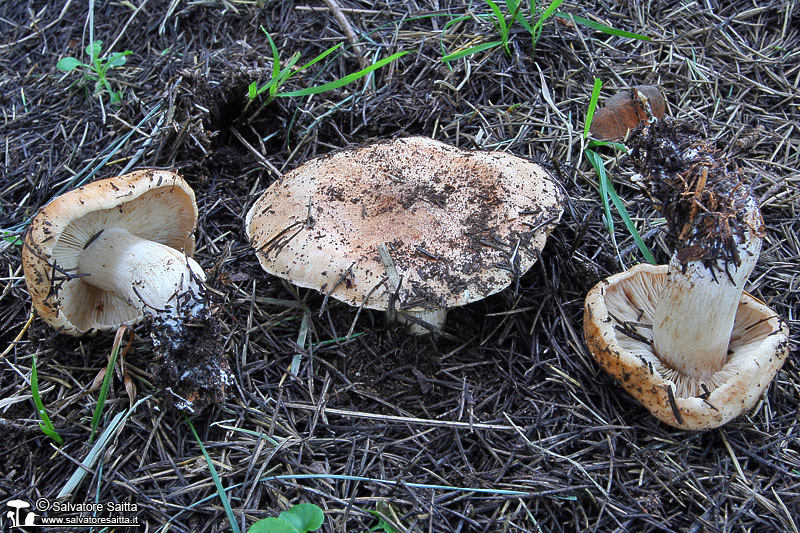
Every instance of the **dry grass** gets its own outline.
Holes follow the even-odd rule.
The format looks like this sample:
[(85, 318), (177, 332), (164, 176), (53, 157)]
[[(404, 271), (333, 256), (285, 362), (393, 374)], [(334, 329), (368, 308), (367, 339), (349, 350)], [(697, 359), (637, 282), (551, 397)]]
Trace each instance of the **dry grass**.
[[(560, 9), (651, 36), (651, 43), (603, 35), (566, 22), (548, 21), (532, 62), (529, 37), (516, 26), (509, 58), (499, 49), (444, 66), (439, 41), (450, 50), (498, 37), (488, 22), (470, 19), (443, 30), (449, 15), (468, 12), (461, 2), (339, 2), (369, 61), (402, 49), (413, 51), (364, 82), (308, 99), (278, 99), (249, 124), (242, 114), (247, 85), (272, 71), (262, 23), (286, 57), (299, 50), (308, 58), (347, 38), (324, 3), (266, 2), (266, 7), (231, 1), (96, 3), (94, 35), (116, 51), (133, 50), (127, 65), (111, 71), (112, 84), (123, 89), (124, 106), (103, 108), (54, 68), (59, 57), (80, 53), (87, 12), (83, 2), (39, 1), (0, 4), (0, 228), (18, 228), (62, 187), (70, 188), (94, 169), (91, 179), (119, 174), (129, 165), (176, 167), (196, 190), (201, 216), (196, 257), (205, 268), (217, 267), (213, 285), (226, 348), (237, 381), (225, 403), (207, 410), (193, 421), (225, 485), (241, 527), (304, 500), (326, 510), (325, 531), (362, 531), (378, 523), (371, 511), (380, 510), (402, 531), (797, 531), (800, 524), (800, 374), (794, 352), (756, 409), (720, 430), (686, 434), (656, 422), (598, 368), (582, 344), (582, 299), (593, 283), (638, 261), (636, 246), (619, 223), (615, 248), (603, 225), (595, 175), (581, 155), (582, 122), (595, 76), (606, 81), (603, 96), (633, 84), (659, 84), (673, 116), (695, 123), (737, 158), (747, 175), (757, 175), (768, 240), (748, 289), (789, 320), (795, 348), (800, 325), (798, 211), (800, 207), (800, 5), (794, 0), (768, 2), (734, 1), (565, 2)], [(385, 329), (382, 316), (329, 301), (320, 317), (321, 295), (297, 289), (264, 274), (243, 235), (243, 215), (261, 191), (281, 172), (334, 148), (373, 137), (422, 133), (462, 147), (501, 149), (558, 167), (570, 204), (537, 265), (509, 290), (449, 314), (448, 339), (409, 338), (401, 329)], [(87, 390), (111, 349), (111, 336), (74, 339), (58, 335), (38, 319), (0, 362), (0, 426), (7, 442), (0, 453), (0, 499), (54, 497), (88, 452), (89, 425), (97, 394)], [(138, 517), (157, 531), (223, 531), (231, 529), (201, 452), (181, 416), (159, 404), (149, 371), (151, 347), (144, 327), (126, 359), (143, 401), (71, 498), (75, 501), (129, 501), (139, 505)], [(31, 309), (21, 272), (19, 246), (0, 244), (0, 350), (14, 341)], [(655, 213), (629, 181), (632, 170), (625, 156), (608, 164), (617, 189), (658, 261), (668, 258)], [(28, 383), (32, 354), (36, 354), (44, 403), (66, 444), (57, 451), (39, 430)], [(330, 81), (357, 70), (362, 59), (350, 52), (323, 69), (315, 67), (292, 78), (293, 89)], [(130, 405), (120, 381), (113, 385), (101, 427)], [(307, 343), (296, 344), (306, 316)], [(357, 317), (351, 340), (342, 340)], [(298, 355), (297, 373), (288, 371)]]

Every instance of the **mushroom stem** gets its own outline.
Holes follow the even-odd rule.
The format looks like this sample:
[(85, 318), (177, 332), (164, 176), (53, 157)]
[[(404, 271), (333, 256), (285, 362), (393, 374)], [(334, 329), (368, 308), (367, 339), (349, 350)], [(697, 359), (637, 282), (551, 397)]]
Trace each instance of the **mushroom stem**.
[[(444, 328), (447, 310), (444, 307), (439, 309), (433, 309), (418, 311), (404, 311), (401, 313), (395, 313), (396, 321), (402, 324), (408, 324), (410, 333), (416, 335), (426, 335), (432, 333), (441, 332)], [(430, 329), (427, 328), (415, 321), (407, 318), (408, 316), (431, 325)]]
[(762, 241), (756, 230), (762, 223), (755, 199), (751, 197), (746, 204), (745, 226), (741, 237), (735, 236), (737, 264), (723, 259), (682, 261), (680, 251), (673, 254), (665, 287), (656, 305), (653, 327), (653, 348), (666, 368), (667, 376), (675, 382), (678, 396), (699, 395), (718, 386), (715, 376), (729, 360), (729, 346), (736, 314), (745, 284), (758, 259)]
[(201, 285), (206, 276), (198, 263), (178, 250), (134, 235), (122, 228), (106, 228), (92, 239), (80, 255), (78, 263), (78, 274), (89, 275), (82, 278), (84, 282), (112, 293), (145, 313), (152, 315), (192, 315), (202, 306)]

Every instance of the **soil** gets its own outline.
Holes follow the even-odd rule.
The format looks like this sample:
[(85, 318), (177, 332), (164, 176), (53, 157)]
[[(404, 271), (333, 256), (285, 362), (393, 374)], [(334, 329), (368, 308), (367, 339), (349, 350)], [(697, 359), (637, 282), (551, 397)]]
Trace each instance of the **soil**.
[(664, 215), (667, 223), (667, 232), (682, 264), (695, 260), (700, 261), (709, 269), (729, 264), (738, 266), (741, 261), (737, 243), (744, 243), (746, 231), (762, 237), (764, 230), (762, 226), (750, 227), (755, 203), (751, 177), (744, 176), (736, 162), (690, 125), (668, 118), (651, 124), (642, 124), (632, 132), (630, 141), (631, 155), (637, 168), (643, 173), (641, 178), (645, 192), (654, 200), (654, 207)]
[[(86, 473), (67, 501), (136, 503), (135, 517), (151, 531), (209, 532), (247, 530), (254, 522), (305, 501), (325, 510), (322, 531), (368, 531), (384, 519), (395, 531), (686, 531), (796, 531), (800, 525), (800, 377), (796, 353), (800, 312), (798, 277), (800, 129), (800, 4), (787, 0), (759, 4), (747, 1), (563, 2), (535, 42), (520, 22), (510, 23), (509, 42), (445, 63), (442, 55), (500, 39), (487, 3), (316, 1), (310, 3), (218, 0), (103, 2), (28, 0), (0, 3), (0, 426), (7, 443), (0, 452), (0, 529), (8, 527), (5, 502), (54, 498), (78, 469)], [(756, 408), (719, 430), (691, 433), (661, 425), (606, 375), (590, 356), (581, 335), (584, 298), (593, 284), (644, 259), (613, 204), (606, 216), (598, 175), (584, 154), (583, 127), (595, 77), (604, 81), (600, 102), (640, 84), (658, 86), (679, 132), (701, 143), (731, 177), (750, 185), (763, 213), (764, 248), (746, 290), (787, 318), (793, 351)], [(538, 162), (558, 179), (568, 205), (533, 267), (502, 292), (451, 311), (441, 337), (412, 337), (401, 326), (386, 325), (383, 312), (355, 308), (264, 273), (243, 229), (245, 214), (264, 190), (285, 173), (315, 157), (375, 139), (425, 135), (464, 149), (500, 150)], [(113, 334), (74, 338), (58, 334), (32, 313), (17, 240), (34, 214), (53, 197), (82, 184), (140, 168), (169, 168), (180, 173), (195, 191), (199, 209), (195, 258), (208, 273), (213, 324), (195, 330), (194, 345), (171, 362), (156, 354), (149, 324), (140, 324), (121, 373), (115, 371), (97, 431), (107, 430), (118, 415), (127, 415), (109, 440), (90, 439), (99, 390), (89, 388), (108, 361)], [(666, 264), (683, 219), (649, 200), (631, 179), (637, 172), (629, 155), (609, 147), (592, 147), (603, 157), (610, 182), (657, 262)], [(208, 406), (188, 417), (171, 406), (164, 391), (208, 354), (223, 352), (232, 380), (222, 394), (201, 392)], [(271, 47), (261, 25), (275, 41), (281, 68), (294, 72), (278, 90), (281, 94), (336, 81), (398, 51), (409, 53), (353, 83), (315, 94), (247, 100), (249, 84), (265, 87), (274, 71)], [(77, 69), (65, 74), (55, 64), (68, 55), (84, 60), (90, 39), (103, 41), (102, 53), (133, 51), (106, 73), (119, 105)], [(30, 383), (34, 356), (43, 406), (64, 442), (58, 445), (41, 431)], [(640, 40), (599, 32), (581, 23), (586, 19), (650, 37)], [(339, 42), (342, 48), (304, 70), (297, 69)], [(87, 471), (78, 466), (95, 446), (100, 453)], [(349, 43), (341, 19), (352, 24), (359, 46)], [(226, 492), (223, 506), (205, 452)], [(125, 389), (125, 374), (137, 385), (132, 399)], [(447, 204), (448, 196), (437, 189), (430, 200)], [(530, 6), (524, 2), (519, 12), (530, 20)]]

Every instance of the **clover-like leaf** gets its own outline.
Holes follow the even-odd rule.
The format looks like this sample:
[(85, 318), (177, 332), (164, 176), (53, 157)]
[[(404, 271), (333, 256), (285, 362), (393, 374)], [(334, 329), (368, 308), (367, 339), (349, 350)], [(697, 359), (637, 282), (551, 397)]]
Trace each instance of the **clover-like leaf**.
[(318, 506), (310, 503), (293, 505), (289, 510), (280, 513), (279, 518), (291, 523), (300, 532), (304, 533), (310, 531), (315, 531), (320, 528), (324, 520), (324, 514)]
[(293, 506), (286, 511), (281, 512), (278, 517), (271, 517), (257, 521), (249, 528), (248, 533), (304, 533), (314, 531), (320, 528), (324, 520), (324, 513), (319, 507), (313, 504), (299, 504)]

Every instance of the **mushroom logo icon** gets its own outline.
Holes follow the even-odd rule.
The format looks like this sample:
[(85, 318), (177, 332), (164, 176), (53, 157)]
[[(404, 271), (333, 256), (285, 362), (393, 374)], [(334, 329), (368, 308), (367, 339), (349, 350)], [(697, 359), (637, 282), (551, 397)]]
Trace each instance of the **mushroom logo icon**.
[(23, 500), (9, 500), (6, 505), (14, 510), (7, 511), (6, 516), (11, 523), (11, 528), (16, 528), (34, 525), (36, 514), (27, 510), (24, 522), (20, 522), (20, 510), (31, 507), (30, 503)]

